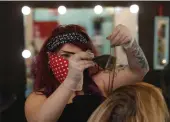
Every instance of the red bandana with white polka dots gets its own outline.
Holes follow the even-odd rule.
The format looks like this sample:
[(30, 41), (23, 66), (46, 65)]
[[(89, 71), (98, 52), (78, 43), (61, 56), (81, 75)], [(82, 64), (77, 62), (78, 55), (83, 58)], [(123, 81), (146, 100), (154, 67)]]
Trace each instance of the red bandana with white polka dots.
[(49, 64), (52, 71), (56, 79), (61, 83), (64, 81), (68, 73), (68, 60), (64, 58), (63, 57), (58, 55), (55, 53), (49, 53), (48, 58), (49, 56)]

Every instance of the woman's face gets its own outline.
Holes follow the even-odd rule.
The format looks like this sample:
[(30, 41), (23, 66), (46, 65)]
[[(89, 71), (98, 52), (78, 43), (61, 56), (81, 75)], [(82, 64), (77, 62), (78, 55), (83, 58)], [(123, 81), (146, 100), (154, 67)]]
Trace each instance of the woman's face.
[(82, 51), (80, 48), (72, 44), (64, 44), (60, 50), (59, 50), (58, 54), (63, 57), (67, 59), (68, 59), (73, 55), (76, 53), (80, 52), (81, 51)]

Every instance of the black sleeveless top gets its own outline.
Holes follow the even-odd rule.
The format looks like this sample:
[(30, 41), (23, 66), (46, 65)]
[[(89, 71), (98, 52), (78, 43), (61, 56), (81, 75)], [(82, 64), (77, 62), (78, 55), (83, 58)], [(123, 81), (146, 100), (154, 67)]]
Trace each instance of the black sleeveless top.
[(72, 103), (66, 105), (66, 106), (61, 116), (57, 122), (87, 122), (87, 121), (91, 115), (95, 110), (102, 102), (104, 99), (105, 98), (97, 95), (79, 95), (74, 98)]

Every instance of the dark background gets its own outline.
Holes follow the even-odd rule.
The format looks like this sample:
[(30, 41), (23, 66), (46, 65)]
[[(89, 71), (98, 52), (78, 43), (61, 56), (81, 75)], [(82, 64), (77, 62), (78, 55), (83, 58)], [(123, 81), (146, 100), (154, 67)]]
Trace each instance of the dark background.
[(24, 108), (25, 96), (24, 98), (26, 80), (25, 75), (25, 66), (24, 61), (21, 55), (21, 53), (24, 48), (24, 37), (23, 16), (21, 12), (22, 6), (26, 5), (30, 7), (57, 7), (60, 5), (64, 5), (69, 8), (70, 7), (75, 7), (79, 8), (84, 7), (93, 7), (97, 4), (104, 6), (120, 6), (129, 7), (132, 3), (138, 4), (140, 9), (139, 12), (139, 18), (138, 22), (139, 26), (139, 43), (145, 54), (150, 66), (150, 70), (144, 79), (144, 81), (151, 83), (157, 86), (161, 85), (160, 84), (160, 71), (153, 70), (153, 56), (154, 34), (154, 17), (158, 15), (158, 9), (161, 4), (163, 7), (163, 15), (168, 16), (170, 15), (170, 2), (116, 2), (112, 1), (106, 2), (91, 2), (93, 1), (80, 2), (66, 1), (62, 2), (56, 1), (58, 2), (47, 2), (39, 1), (35, 2), (0, 2), (0, 44), (0, 84), (0, 92), (5, 93), (11, 94), (12, 93), (17, 95), (17, 99), (11, 107), (5, 111), (1, 113), (1, 122), (26, 122), (24, 115)]

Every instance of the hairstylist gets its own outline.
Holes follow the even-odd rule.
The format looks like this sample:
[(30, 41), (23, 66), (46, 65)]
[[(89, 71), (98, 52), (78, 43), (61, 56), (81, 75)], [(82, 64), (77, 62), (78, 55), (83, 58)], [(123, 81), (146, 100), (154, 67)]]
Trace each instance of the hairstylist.
[[(25, 112), (28, 122), (69, 122), (86, 122), (92, 113), (100, 104), (106, 96), (107, 88), (109, 80), (109, 74), (102, 71), (99, 71), (97, 74), (93, 75), (89, 73), (89, 68), (94, 67), (94, 62), (92, 62), (92, 58), (97, 55), (91, 40), (85, 31), (85, 29), (77, 25), (68, 25), (66, 26), (59, 26), (54, 30), (52, 34), (44, 44), (40, 52), (37, 57), (36, 61), (33, 71), (35, 79), (34, 87), (34, 91), (27, 99), (25, 106)], [(119, 70), (119, 71), (114, 79), (113, 89), (120, 86), (133, 83), (142, 80), (142, 79), (148, 71), (148, 64), (146, 59), (141, 49), (129, 32), (128, 28), (122, 25), (120, 25), (115, 28), (113, 32), (108, 38), (111, 42), (113, 46), (117, 46), (121, 45), (125, 48), (128, 59), (129, 66), (125, 67), (123, 70)]]

